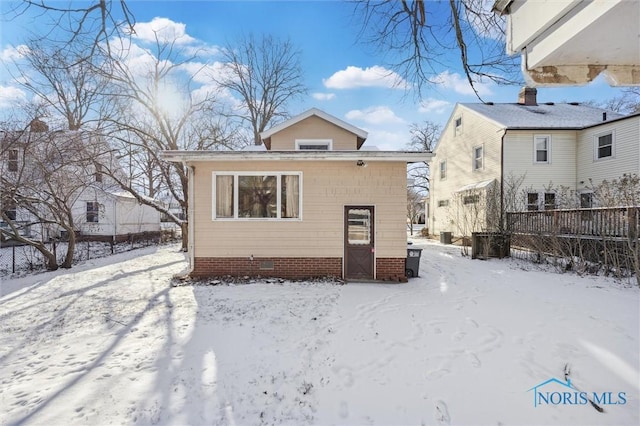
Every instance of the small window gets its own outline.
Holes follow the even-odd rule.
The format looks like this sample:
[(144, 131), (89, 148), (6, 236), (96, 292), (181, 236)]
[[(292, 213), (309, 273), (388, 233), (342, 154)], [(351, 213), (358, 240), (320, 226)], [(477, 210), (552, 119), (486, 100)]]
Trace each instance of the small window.
[(592, 208), (593, 206), (593, 193), (587, 192), (589, 193), (581, 193), (580, 196), (580, 207), (583, 208)]
[(296, 150), (316, 150), (325, 151), (332, 150), (332, 140), (318, 140), (311, 139), (307, 140), (296, 140), (295, 142), (296, 146)]
[(455, 119), (454, 126), (454, 134), (457, 136), (461, 134), (462, 134), (462, 117), (458, 117)]
[(99, 203), (97, 202), (87, 202), (86, 205), (86, 222), (91, 223), (98, 223), (99, 221)]
[(547, 135), (536, 135), (534, 138), (534, 163), (550, 163), (550, 144), (551, 138)]
[(15, 202), (10, 198), (9, 198), (6, 203), (4, 207), (3, 212), (5, 213), (9, 220), (15, 221), (17, 217), (17, 210)]
[(479, 170), (483, 169), (483, 146), (478, 146), (473, 149), (473, 170)]
[(527, 196), (527, 210), (530, 211), (535, 211), (539, 210), (539, 201), (538, 203), (539, 198), (539, 194), (537, 192), (535, 193), (528, 193)]
[(100, 164), (96, 164), (95, 167), (95, 182), (101, 183), (103, 182), (102, 175), (102, 167)]
[(556, 205), (556, 194), (554, 193), (545, 193), (544, 196), (544, 209), (547, 210), (555, 210), (557, 206)]
[(449, 200), (439, 200), (438, 203), (438, 207), (448, 207), (449, 205)]
[(441, 161), (440, 164), (440, 179), (443, 180), (446, 178), (446, 161)]
[(474, 194), (472, 195), (468, 195), (463, 197), (463, 204), (467, 205), (468, 204), (474, 204), (478, 203), (480, 198), (479, 195), (480, 194)]
[(9, 150), (8, 151), (8, 171), (13, 172), (17, 172), (19, 168), (19, 161), (18, 163), (19, 155), (19, 151), (16, 149), (11, 149)]
[(609, 134), (604, 134), (596, 137), (596, 159), (601, 159), (608, 158), (613, 156), (613, 133), (607, 133)]

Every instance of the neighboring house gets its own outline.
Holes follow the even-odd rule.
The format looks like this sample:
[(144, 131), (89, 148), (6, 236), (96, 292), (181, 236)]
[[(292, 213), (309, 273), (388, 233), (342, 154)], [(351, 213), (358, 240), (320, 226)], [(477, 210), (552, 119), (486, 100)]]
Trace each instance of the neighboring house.
[(335, 276), (350, 279), (400, 279), (404, 277), (407, 252), (406, 218), (407, 182), (407, 163), (429, 160), (431, 153), (367, 150), (361, 149), (368, 133), (318, 109), (311, 109), (260, 134), (264, 145), (258, 149), (222, 152), (202, 151), (166, 151), (163, 156), (165, 160), (186, 163), (190, 169), (189, 220), (189, 249), (193, 276), (274, 276), (286, 278), (304, 278), (320, 276)]
[(557, 0), (549, 1), (525, 0), (497, 0), (493, 9), (496, 13), (507, 16), (507, 29), (506, 46), (508, 54), (521, 54), (522, 69), (526, 80), (532, 85), (572, 85), (589, 83), (603, 72), (611, 85), (624, 86), (640, 84), (640, 2), (636, 0)]
[[(46, 241), (52, 238), (65, 238), (65, 231), (52, 216), (59, 213), (68, 224), (72, 220), (74, 229), (78, 235), (122, 240), (132, 234), (155, 232), (160, 232), (160, 214), (153, 208), (140, 204), (131, 196), (121, 191), (119, 187), (103, 170), (104, 166), (117, 169), (117, 165), (109, 148), (102, 140), (89, 132), (75, 131), (50, 131), (45, 123), (35, 120), (28, 130), (20, 132), (2, 132), (1, 141), (0, 170), (2, 174), (1, 208), (11, 222), (17, 226), (21, 236), (37, 240)], [(29, 211), (26, 204), (16, 203), (17, 197), (29, 197), (28, 203), (34, 211)], [(0, 218), (0, 228), (10, 230), (9, 224)], [(69, 215), (63, 210), (69, 206)]]
[(640, 174), (640, 113), (625, 116), (589, 106), (572, 103), (566, 104), (536, 103), (536, 89), (524, 88), (520, 93), (519, 103), (509, 104), (457, 104), (434, 150), (430, 192), (430, 229), (431, 233), (452, 232), (457, 235), (468, 235), (472, 232), (497, 229), (504, 210), (540, 210), (557, 208), (556, 191), (560, 186), (578, 194), (582, 207), (592, 207), (594, 202), (590, 189), (604, 180), (612, 180), (624, 174)]

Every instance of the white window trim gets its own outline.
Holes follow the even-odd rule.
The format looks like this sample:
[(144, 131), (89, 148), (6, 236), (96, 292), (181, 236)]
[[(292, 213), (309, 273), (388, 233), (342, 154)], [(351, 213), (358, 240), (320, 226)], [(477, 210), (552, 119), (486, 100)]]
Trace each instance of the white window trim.
[[(593, 158), (594, 162), (606, 161), (612, 159), (616, 158), (616, 137), (615, 130), (611, 129), (610, 131), (601, 132), (593, 136)], [(612, 142), (611, 147), (612, 147), (611, 152), (611, 156), (599, 158), (598, 156), (599, 148), (599, 138), (607, 135), (611, 134), (611, 138)]]
[[(480, 144), (482, 145), (477, 145), (473, 147), (472, 152), (472, 170), (475, 171), (479, 171), (484, 170), (485, 163), (484, 160), (484, 144)], [(476, 150), (479, 148), (483, 149), (482, 150), (482, 154), (481, 159), (482, 164), (480, 168), (476, 168)]]
[[(461, 115), (454, 118), (454, 135), (457, 136), (461, 135), (462, 134), (463, 126), (463, 122), (462, 117)], [(460, 121), (460, 126), (456, 125), (456, 123), (459, 119)]]
[[(444, 160), (439, 163), (439, 176), (440, 180), (446, 180), (447, 174), (447, 162), (448, 161)], [(442, 171), (442, 167), (444, 164), (444, 177)]]
[[(227, 171), (223, 172), (212, 172), (212, 221), (288, 221), (293, 222), (298, 221), (302, 221), (303, 215), (303, 173), (300, 171), (264, 171), (260, 172), (240, 171)], [(277, 217), (271, 218), (252, 218), (238, 217), (238, 193), (239, 189), (238, 182), (238, 176), (266, 176), (277, 176)], [(281, 218), (281, 179), (283, 175), (297, 175), (299, 178), (299, 217), (295, 218)], [(216, 176), (234, 176), (233, 185), (234, 217), (226, 217), (216, 218)]]
[[(552, 139), (550, 134), (535, 134), (533, 140), (533, 164), (551, 164), (551, 153)], [(537, 161), (537, 143), (539, 138), (547, 138), (547, 161)]]
[(327, 150), (332, 152), (333, 148), (333, 140), (331, 139), (295, 139), (295, 149), (297, 150), (301, 150), (300, 145), (307, 145), (305, 144), (314, 145), (327, 145)]

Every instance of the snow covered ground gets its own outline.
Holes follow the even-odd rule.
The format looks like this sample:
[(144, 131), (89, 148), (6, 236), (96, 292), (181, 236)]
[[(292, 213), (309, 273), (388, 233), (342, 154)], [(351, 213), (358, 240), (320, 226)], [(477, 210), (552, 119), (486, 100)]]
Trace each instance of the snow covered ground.
[[(544, 272), (515, 259), (480, 261), (461, 257), (459, 248), (423, 241), (414, 247), (423, 247), (420, 276), (404, 284), (257, 283), (244, 285), (171, 286), (171, 277), (187, 267), (178, 246), (152, 247), (93, 261), (73, 269), (2, 282), (0, 307), (0, 424), (71, 424), (217, 424), (240, 425), (275, 424), (484, 424), (584, 424), (605, 425), (640, 424), (639, 288), (606, 278)], [(605, 412), (600, 414), (587, 401), (594, 393)], [(563, 368), (569, 363), (572, 388), (565, 387)]]

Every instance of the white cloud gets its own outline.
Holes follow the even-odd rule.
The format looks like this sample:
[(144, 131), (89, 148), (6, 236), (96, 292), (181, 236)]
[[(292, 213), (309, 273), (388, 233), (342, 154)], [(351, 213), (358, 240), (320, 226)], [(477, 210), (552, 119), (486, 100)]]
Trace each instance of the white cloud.
[[(464, 95), (476, 95), (469, 84), (468, 80), (457, 73), (450, 73), (449, 71), (445, 71), (434, 78), (434, 82), (443, 88), (452, 90), (457, 93)], [(480, 82), (475, 82), (475, 87), (479, 95), (484, 96), (492, 94), (492, 92), (489, 84)]]
[(368, 131), (368, 137), (363, 149), (374, 146), (383, 151), (394, 151), (406, 149), (409, 142), (409, 133), (407, 129), (397, 130), (386, 130), (364, 129)]
[(3, 61), (10, 61), (17, 60), (22, 58), (26, 55), (29, 50), (26, 45), (19, 45), (17, 46), (7, 46), (0, 54), (0, 59)]
[(377, 106), (375, 107), (371, 107), (364, 110), (352, 110), (346, 113), (345, 117), (349, 120), (359, 120), (371, 124), (395, 124), (404, 123), (405, 121), (396, 115), (389, 107), (383, 106)]
[(154, 17), (151, 22), (141, 22), (135, 24), (133, 37), (143, 41), (150, 41), (155, 42), (156, 38), (161, 42), (174, 42), (177, 44), (190, 44), (197, 40), (187, 34), (186, 33), (186, 24), (175, 22), (167, 18), (157, 17)]
[(436, 99), (432, 98), (428, 98), (420, 103), (418, 110), (421, 113), (433, 113), (440, 114), (444, 112), (448, 109), (451, 104), (450, 102)]
[(380, 66), (374, 66), (366, 68), (362, 68), (349, 65), (346, 69), (338, 71), (327, 79), (323, 79), (323, 83), (325, 87), (333, 89), (345, 89), (365, 87), (407, 88), (408, 83), (401, 78), (399, 74)]
[(322, 101), (331, 100), (335, 98), (335, 94), (333, 93), (324, 93), (316, 92), (311, 95), (314, 99)]
[(12, 86), (4, 86), (0, 85), (0, 108), (5, 108), (12, 107), (16, 105), (16, 103), (21, 102), (26, 100), (26, 95), (24, 91), (19, 88)]

